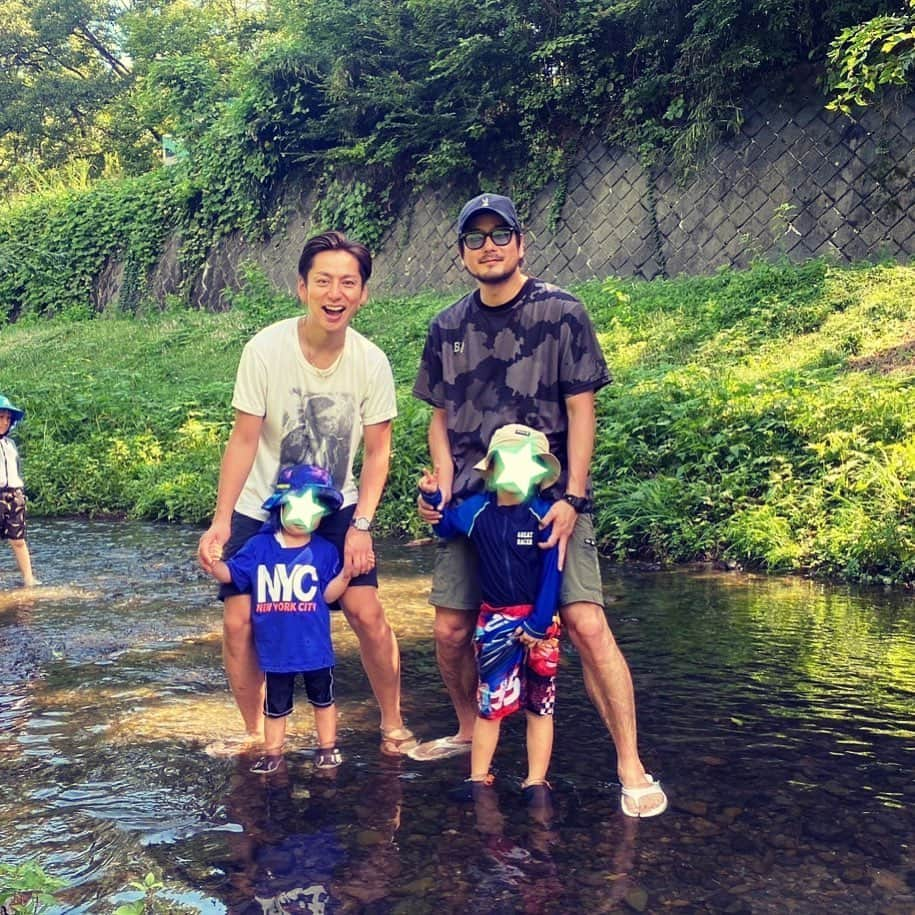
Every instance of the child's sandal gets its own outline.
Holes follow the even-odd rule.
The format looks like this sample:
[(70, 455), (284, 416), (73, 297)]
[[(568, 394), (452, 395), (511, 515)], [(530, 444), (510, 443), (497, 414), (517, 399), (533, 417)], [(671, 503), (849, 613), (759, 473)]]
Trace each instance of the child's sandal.
[(333, 769), (339, 767), (343, 761), (342, 753), (338, 747), (317, 749), (314, 758), (314, 767), (318, 769)]
[(272, 755), (268, 754), (261, 757), (251, 766), (250, 771), (257, 774), (272, 774), (279, 768), (283, 761), (283, 755)]

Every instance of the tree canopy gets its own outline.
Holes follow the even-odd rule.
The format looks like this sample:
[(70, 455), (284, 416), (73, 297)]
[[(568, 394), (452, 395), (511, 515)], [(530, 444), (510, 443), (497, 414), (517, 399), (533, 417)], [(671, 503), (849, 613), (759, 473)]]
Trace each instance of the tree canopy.
[[(170, 229), (181, 228), (183, 268), (190, 277), (214, 241), (230, 231), (263, 232), (285, 178), (297, 173), (319, 190), (316, 217), (376, 245), (404, 198), (427, 185), (446, 183), (465, 192), (500, 183), (523, 205), (551, 181), (558, 213), (574, 152), (587, 137), (623, 144), (649, 165), (666, 155), (689, 167), (720, 134), (739, 128), (743, 100), (752, 89), (820, 78), (844, 112), (870, 101), (883, 86), (912, 84), (914, 0), (477, 0), (259, 0), (0, 0), (0, 193), (10, 204), (0, 222), (0, 309), (7, 316), (86, 310), (91, 279), (113, 252), (139, 277), (155, 261), (157, 246)], [(167, 178), (156, 174), (164, 136), (171, 135), (188, 154)], [(103, 177), (150, 179), (103, 188), (94, 202), (74, 201), (67, 196)], [(23, 196), (49, 189), (58, 193), (52, 202)], [(88, 213), (105, 214), (102, 228), (86, 221)], [(147, 224), (130, 225), (136, 213), (146, 213)], [(58, 251), (60, 237), (68, 238), (67, 252)]]
[(274, 0), (268, 3), (221, 0), (0, 0), (0, 185), (8, 191), (27, 189), (36, 172), (87, 159), (93, 175), (113, 166), (134, 174), (154, 167), (162, 134), (177, 134), (205, 172), (213, 147), (237, 146), (228, 159), (249, 168), (256, 183), (302, 166), (320, 175), (349, 166), (372, 184), (421, 183), (521, 168), (533, 182), (560, 174), (569, 149), (585, 131), (627, 143), (648, 156), (671, 149), (686, 161), (713, 138), (740, 123), (740, 95), (750, 85), (810, 64), (822, 68), (831, 53), (834, 70), (850, 79), (877, 54), (896, 63), (875, 75), (861, 71), (865, 86), (911, 79), (913, 0), (827, 0), (483, 0), (471, 5), (455, 0)]

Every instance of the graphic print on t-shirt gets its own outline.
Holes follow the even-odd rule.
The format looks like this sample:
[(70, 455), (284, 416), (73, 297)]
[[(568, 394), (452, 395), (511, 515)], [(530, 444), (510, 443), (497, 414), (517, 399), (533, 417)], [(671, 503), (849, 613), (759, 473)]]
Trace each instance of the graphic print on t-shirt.
[(255, 593), (255, 613), (284, 612), (314, 612), (317, 608), (316, 597), (320, 583), (317, 571), (312, 564), (297, 564), (288, 569), (284, 563), (278, 563), (271, 568), (262, 565), (257, 568), (257, 577)]
[(352, 395), (340, 392), (332, 396), (325, 394), (303, 394), (299, 388), (293, 388), (290, 393), (298, 399), (299, 407), (297, 413), (285, 412), (283, 418), (283, 432), (280, 453), (280, 467), (304, 463), (312, 464), (328, 470), (337, 486), (343, 486), (350, 463), (350, 450), (353, 419), (356, 412), (356, 406)]

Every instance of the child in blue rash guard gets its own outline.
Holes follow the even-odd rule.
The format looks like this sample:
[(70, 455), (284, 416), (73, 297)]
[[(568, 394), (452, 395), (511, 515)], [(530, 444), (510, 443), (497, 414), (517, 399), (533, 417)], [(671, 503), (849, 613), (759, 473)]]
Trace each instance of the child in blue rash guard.
[(333, 769), (342, 764), (342, 755), (336, 745), (336, 711), (333, 686), (334, 655), (331, 637), (329, 604), (341, 597), (351, 577), (341, 566), (338, 551), (330, 542), (312, 533), (326, 514), (339, 508), (343, 501), (328, 472), (312, 465), (298, 465), (281, 470), (273, 493), (262, 506), (271, 516), (264, 526), (228, 561), (213, 561), (213, 576), (221, 583), (233, 583), (240, 591), (252, 594), (252, 624), (258, 660), (266, 676), (264, 753), (250, 770), (267, 775), (277, 770), (282, 762), (287, 716), (292, 712), (295, 677), (301, 673), (308, 698), (313, 707), (319, 746), (315, 758), (315, 768)]
[(26, 541), (26, 500), (17, 447), (9, 435), (25, 415), (25, 411), (13, 405), (4, 395), (0, 394), (0, 539), (8, 540), (13, 551), (25, 587), (30, 588), (39, 584), (33, 573), (30, 554)]
[[(495, 430), (485, 459), (475, 467), (486, 475), (487, 492), (469, 497), (455, 509), (444, 507), (442, 520), (432, 528), (439, 537), (448, 538), (463, 534), (474, 544), (479, 558), (480, 587), (483, 599), (474, 636), (478, 673), (478, 712), (472, 739), (470, 779), (452, 795), (470, 800), (480, 785), (492, 785), (490, 766), (499, 741), (501, 720), (522, 708), (526, 709), (528, 771), (522, 787), (530, 800), (536, 791), (550, 791), (546, 778), (552, 750), (559, 626), (556, 619), (561, 573), (558, 567), (558, 547), (544, 550), (538, 545), (549, 538), (549, 528), (541, 530), (541, 521), (551, 505), (536, 490), (550, 486), (559, 477), (559, 465), (542, 433), (517, 423)], [(435, 474), (426, 471), (418, 485), (424, 501), (437, 508), (442, 498)]]

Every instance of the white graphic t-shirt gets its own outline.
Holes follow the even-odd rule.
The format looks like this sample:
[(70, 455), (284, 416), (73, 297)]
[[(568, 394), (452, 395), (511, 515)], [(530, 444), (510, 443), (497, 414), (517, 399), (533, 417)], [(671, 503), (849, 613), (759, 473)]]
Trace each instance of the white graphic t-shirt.
[(267, 513), (260, 507), (272, 492), (280, 468), (307, 462), (329, 470), (336, 486), (343, 494), (344, 506), (356, 503), (359, 491), (353, 475), (353, 463), (362, 441), (363, 427), (391, 420), (397, 415), (394, 381), (390, 365), (382, 350), (352, 328), (347, 328), (344, 347), (336, 362), (327, 369), (317, 369), (306, 360), (298, 342), (297, 318), (288, 318), (267, 327), (254, 336), (244, 348), (236, 376), (232, 406), (238, 410), (264, 418), (256, 459), (236, 506), (236, 511), (253, 518), (266, 519)]

